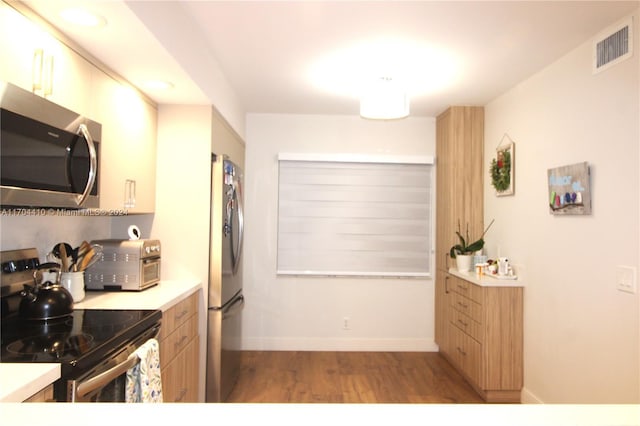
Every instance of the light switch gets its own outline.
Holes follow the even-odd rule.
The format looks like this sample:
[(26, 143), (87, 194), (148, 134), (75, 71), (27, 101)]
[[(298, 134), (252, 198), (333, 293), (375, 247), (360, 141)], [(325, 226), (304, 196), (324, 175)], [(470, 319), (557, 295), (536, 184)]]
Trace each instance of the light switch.
[(619, 291), (627, 292), (634, 294), (637, 292), (636, 269), (635, 267), (625, 266), (616, 266), (616, 286)]

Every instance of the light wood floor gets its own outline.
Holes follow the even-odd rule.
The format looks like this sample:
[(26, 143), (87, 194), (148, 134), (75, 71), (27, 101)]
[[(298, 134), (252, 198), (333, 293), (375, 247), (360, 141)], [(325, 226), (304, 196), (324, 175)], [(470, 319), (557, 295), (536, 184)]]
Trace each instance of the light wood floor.
[(437, 353), (407, 352), (334, 352), (274, 351), (247, 351), (242, 353), (242, 367), (238, 382), (226, 402), (249, 403), (263, 402), (268, 403), (482, 403), (483, 401), (446, 360)]

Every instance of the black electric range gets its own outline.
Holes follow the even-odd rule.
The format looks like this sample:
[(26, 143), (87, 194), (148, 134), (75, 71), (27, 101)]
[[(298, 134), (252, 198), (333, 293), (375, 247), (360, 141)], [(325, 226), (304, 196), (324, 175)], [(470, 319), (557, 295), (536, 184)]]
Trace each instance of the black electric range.
[[(107, 371), (111, 371), (129, 357), (148, 339), (157, 337), (161, 324), (162, 312), (158, 310), (112, 310), (74, 309), (69, 315), (58, 318), (45, 320), (30, 320), (20, 316), (18, 307), (21, 297), (20, 290), (24, 284), (33, 284), (33, 271), (39, 266), (36, 249), (25, 249), (0, 252), (0, 293), (2, 305), (0, 323), (0, 363), (59, 363), (61, 367), (61, 377), (54, 385), (54, 398), (59, 401), (76, 401), (75, 393), (70, 397), (70, 382), (74, 392), (77, 383), (85, 383)], [(108, 391), (98, 396), (90, 395), (84, 400), (118, 401)], [(115, 387), (113, 380), (109, 387)]]
[(144, 331), (159, 323), (162, 315), (160, 311), (148, 310), (92, 310), (76, 309), (70, 316), (52, 320), (43, 321), (25, 320), (15, 314), (1, 320), (0, 351), (0, 362), (27, 363), (31, 362), (46, 363), (60, 363), (62, 376), (73, 376), (92, 367)]

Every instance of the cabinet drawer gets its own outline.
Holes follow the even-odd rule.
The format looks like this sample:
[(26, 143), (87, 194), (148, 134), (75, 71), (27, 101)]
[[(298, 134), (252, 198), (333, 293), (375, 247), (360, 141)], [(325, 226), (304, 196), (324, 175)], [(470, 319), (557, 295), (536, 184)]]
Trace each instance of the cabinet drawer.
[(456, 293), (451, 293), (450, 296), (451, 306), (456, 310), (470, 317), (476, 321), (482, 324), (482, 306), (479, 304), (467, 298)]
[(465, 375), (475, 383), (481, 385), (482, 351), (482, 345), (464, 333), (456, 327), (451, 326), (451, 331), (453, 339), (452, 356), (454, 360)]
[(161, 332), (160, 330), (159, 340), (161, 341), (168, 337), (172, 333), (181, 325), (197, 312), (198, 306), (197, 292), (176, 304), (163, 313)]
[(465, 333), (477, 341), (481, 343), (483, 342), (482, 325), (468, 316), (462, 313), (457, 310), (452, 310), (450, 318), (451, 323), (457, 327)]
[(163, 402), (169, 403), (176, 402), (198, 402), (198, 390), (199, 370), (198, 366), (199, 358), (199, 338), (197, 337), (190, 341), (183, 351), (180, 352), (173, 361), (167, 364), (162, 370)]
[(171, 362), (175, 358), (177, 354), (185, 348), (193, 338), (198, 335), (198, 315), (191, 315), (187, 321), (182, 324), (172, 333), (164, 339), (160, 340), (160, 355), (161, 365)]
[(457, 277), (452, 277), (454, 278), (451, 283), (451, 290), (476, 302), (482, 305), (483, 301), (482, 298), (483, 292), (482, 287), (475, 285), (468, 281), (461, 279)]

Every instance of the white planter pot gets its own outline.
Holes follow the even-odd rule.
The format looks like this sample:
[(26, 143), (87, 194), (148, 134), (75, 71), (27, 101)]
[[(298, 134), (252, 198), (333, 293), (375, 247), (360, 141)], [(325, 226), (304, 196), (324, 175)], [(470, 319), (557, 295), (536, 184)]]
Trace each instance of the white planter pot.
[(471, 271), (473, 255), (465, 255), (457, 254), (456, 257), (456, 263), (458, 271), (462, 272), (466, 272)]

